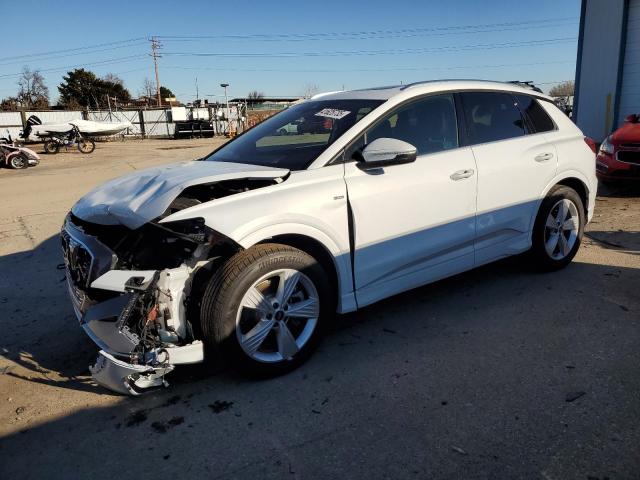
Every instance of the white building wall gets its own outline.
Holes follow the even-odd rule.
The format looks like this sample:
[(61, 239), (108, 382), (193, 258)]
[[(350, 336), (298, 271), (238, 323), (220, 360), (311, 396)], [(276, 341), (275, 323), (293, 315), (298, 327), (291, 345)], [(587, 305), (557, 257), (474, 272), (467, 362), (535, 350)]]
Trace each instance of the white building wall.
[(575, 107), (575, 121), (585, 134), (601, 142), (611, 131), (614, 125), (615, 97), (619, 70), (620, 44), (624, 13), (624, 0), (585, 0), (584, 21), (581, 56), (578, 60), (579, 77), (577, 81), (577, 101)]
[(626, 39), (624, 61), (622, 69), (622, 78), (618, 114), (618, 125), (622, 124), (626, 116), (633, 113), (640, 114), (640, 0), (629, 0), (629, 6), (627, 14), (627, 20)]

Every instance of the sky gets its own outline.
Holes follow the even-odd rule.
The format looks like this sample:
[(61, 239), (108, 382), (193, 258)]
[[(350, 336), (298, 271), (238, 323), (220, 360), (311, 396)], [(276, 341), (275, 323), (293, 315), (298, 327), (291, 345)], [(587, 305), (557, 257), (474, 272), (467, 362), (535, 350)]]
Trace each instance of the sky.
[(80, 67), (94, 71), (99, 77), (111, 72), (121, 77), (133, 96), (141, 94), (145, 77), (155, 81), (149, 38), (155, 35), (161, 42), (159, 65), (160, 84), (171, 89), (181, 102), (189, 102), (199, 96), (216, 102), (225, 97), (220, 83), (229, 83), (229, 97), (242, 97), (254, 89), (268, 96), (298, 96), (314, 85), (320, 92), (388, 85), (443, 78), (506, 80), (534, 80), (545, 92), (556, 83), (574, 79), (581, 0), (498, 1), (492, 0), (406, 1), (402, 0), (334, 1), (165, 1), (31, 1), (1, 0), (3, 48), (0, 54), (0, 99), (17, 93), (17, 75), (24, 66), (42, 71), (53, 102), (58, 98), (57, 87), (66, 71)]

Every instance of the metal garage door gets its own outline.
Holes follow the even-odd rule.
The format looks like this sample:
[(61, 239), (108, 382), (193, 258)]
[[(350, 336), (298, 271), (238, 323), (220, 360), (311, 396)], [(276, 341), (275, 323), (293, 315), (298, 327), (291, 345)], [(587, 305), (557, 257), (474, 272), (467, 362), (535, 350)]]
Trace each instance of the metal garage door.
[(640, 0), (630, 0), (629, 4), (627, 28), (625, 54), (624, 63), (622, 73), (622, 80), (620, 96), (618, 125), (621, 125), (627, 115), (634, 113), (640, 114)]

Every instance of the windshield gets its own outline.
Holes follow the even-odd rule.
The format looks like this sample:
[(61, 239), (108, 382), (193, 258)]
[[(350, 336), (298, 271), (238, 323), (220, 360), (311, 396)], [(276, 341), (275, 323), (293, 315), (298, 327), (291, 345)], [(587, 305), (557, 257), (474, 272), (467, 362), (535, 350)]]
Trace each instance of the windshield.
[(330, 100), (306, 101), (290, 108), (264, 121), (234, 140), (224, 145), (204, 160), (241, 163), (298, 170), (305, 169), (330, 145), (348, 129), (383, 102), (379, 100), (361, 100)]

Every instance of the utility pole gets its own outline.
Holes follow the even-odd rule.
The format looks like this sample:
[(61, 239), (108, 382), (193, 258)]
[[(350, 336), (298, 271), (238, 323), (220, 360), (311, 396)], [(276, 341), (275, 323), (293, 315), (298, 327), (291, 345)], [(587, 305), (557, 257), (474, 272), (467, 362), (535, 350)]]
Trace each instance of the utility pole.
[(162, 105), (161, 104), (160, 83), (159, 79), (158, 66), (158, 61), (157, 59), (161, 57), (158, 53), (158, 51), (161, 47), (160, 43), (155, 37), (151, 37), (150, 41), (151, 43), (151, 49), (152, 51), (151, 55), (153, 59), (154, 63), (156, 83), (156, 87), (157, 101), (158, 106)]
[(227, 93), (227, 87), (230, 85), (227, 83), (221, 83), (220, 86), (224, 88), (225, 94), (225, 99), (227, 114), (226, 112), (227, 126), (227, 131), (229, 135), (230, 133), (230, 117), (229, 119), (230, 113), (228, 100)]

